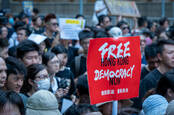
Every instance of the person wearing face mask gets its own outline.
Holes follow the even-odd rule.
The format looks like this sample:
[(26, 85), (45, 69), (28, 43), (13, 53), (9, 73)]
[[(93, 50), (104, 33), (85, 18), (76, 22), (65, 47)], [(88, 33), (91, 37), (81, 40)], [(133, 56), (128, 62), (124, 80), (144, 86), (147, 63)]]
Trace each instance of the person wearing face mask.
[(47, 70), (45, 66), (41, 64), (34, 64), (30, 65), (27, 69), (28, 70), (27, 72), (27, 76), (24, 82), (24, 84), (21, 90), (21, 92), (27, 96), (28, 97), (29, 97), (34, 93), (39, 90), (43, 89), (44, 90), (48, 90), (50, 87), (50, 80)]
[(54, 53), (50, 52), (46, 52), (46, 53), (42, 55), (42, 61), (44, 65), (45, 65), (49, 75), (50, 81), (51, 82), (50, 91), (54, 93), (52, 94), (55, 94), (58, 88), (58, 81), (55, 76), (55, 75), (59, 70), (60, 63), (57, 57)]

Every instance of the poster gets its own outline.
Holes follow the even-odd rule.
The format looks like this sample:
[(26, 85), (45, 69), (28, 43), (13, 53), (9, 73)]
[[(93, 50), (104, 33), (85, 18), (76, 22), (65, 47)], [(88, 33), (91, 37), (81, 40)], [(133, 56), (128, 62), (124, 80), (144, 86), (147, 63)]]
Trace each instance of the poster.
[(114, 0), (104, 0), (105, 3), (107, 8), (108, 8), (110, 15), (122, 16), (129, 17), (140, 17), (140, 14), (136, 4), (134, 1), (130, 1)]
[(32, 16), (31, 15), (33, 8), (33, 1), (22, 1), (22, 6), (24, 10), (24, 13), (28, 15), (28, 16)]
[(59, 21), (60, 33), (61, 39), (66, 39), (75, 40), (79, 40), (78, 33), (82, 30), (84, 29), (85, 24), (85, 20), (81, 20), (68, 18), (60, 18)]
[(90, 43), (88, 51), (87, 64), (88, 86), (89, 84), (90, 100), (91, 104), (95, 104), (105, 102), (117, 100), (133, 98), (133, 97), (137, 97), (139, 93), (139, 87), (141, 68), (141, 61), (140, 42), (140, 38), (138, 37), (121, 37), (117, 39), (113, 38), (102, 38), (94, 39), (90, 40)]

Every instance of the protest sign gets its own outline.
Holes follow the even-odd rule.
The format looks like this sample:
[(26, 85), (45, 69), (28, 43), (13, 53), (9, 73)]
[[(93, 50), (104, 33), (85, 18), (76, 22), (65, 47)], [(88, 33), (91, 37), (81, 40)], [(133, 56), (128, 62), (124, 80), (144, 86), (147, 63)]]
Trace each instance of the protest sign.
[(105, 3), (107, 8), (108, 8), (109, 14), (112, 15), (120, 16), (131, 17), (140, 17), (140, 14), (135, 2), (134, 1), (130, 1), (114, 0), (104, 0)]
[(33, 9), (33, 1), (22, 1), (22, 6), (24, 10), (25, 14), (28, 14), (26, 15), (31, 16), (31, 13)]
[(95, 104), (110, 101), (125, 99), (128, 99), (133, 97), (137, 97), (139, 93), (139, 84), (140, 80), (141, 64), (140, 40), (140, 38), (139, 37), (121, 37), (117, 39), (115, 38), (104, 38), (94, 39), (90, 40), (90, 43), (88, 51), (87, 64), (88, 86), (89, 84), (90, 100), (91, 104)]
[(61, 38), (64, 39), (78, 40), (79, 39), (78, 34), (82, 29), (84, 29), (85, 24), (85, 20), (81, 20), (68, 18), (60, 18), (59, 20), (60, 34)]
[(35, 42), (35, 43), (39, 44), (44, 41), (47, 37), (43, 35), (37, 34), (32, 34), (27, 38), (30, 40)]

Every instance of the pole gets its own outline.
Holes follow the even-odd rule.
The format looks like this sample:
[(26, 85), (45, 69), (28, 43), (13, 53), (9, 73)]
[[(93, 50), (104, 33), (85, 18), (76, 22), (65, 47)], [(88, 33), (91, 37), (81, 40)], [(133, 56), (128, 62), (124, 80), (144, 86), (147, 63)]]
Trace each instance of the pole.
[(173, 14), (172, 12), (174, 18), (174, 2), (172, 2), (172, 8), (173, 12), (172, 10)]
[(112, 111), (112, 115), (117, 115), (118, 111), (118, 101), (113, 101)]
[(80, 12), (78, 13), (83, 14), (83, 0), (78, 1), (80, 2)]
[(161, 3), (162, 10), (161, 13), (162, 11), (161, 17), (165, 17), (165, 0), (162, 0)]

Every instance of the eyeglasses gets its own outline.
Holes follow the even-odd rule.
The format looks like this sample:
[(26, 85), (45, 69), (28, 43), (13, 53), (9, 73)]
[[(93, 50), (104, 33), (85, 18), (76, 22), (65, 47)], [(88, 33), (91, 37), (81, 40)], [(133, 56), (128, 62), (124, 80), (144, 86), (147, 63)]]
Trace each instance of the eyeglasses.
[(49, 23), (54, 26), (58, 26), (58, 23)]
[(123, 30), (128, 29), (130, 28), (128, 27), (123, 27)]
[(36, 76), (36, 80), (37, 78), (41, 79), (45, 79), (49, 77), (48, 75), (39, 75), (41, 76)]

